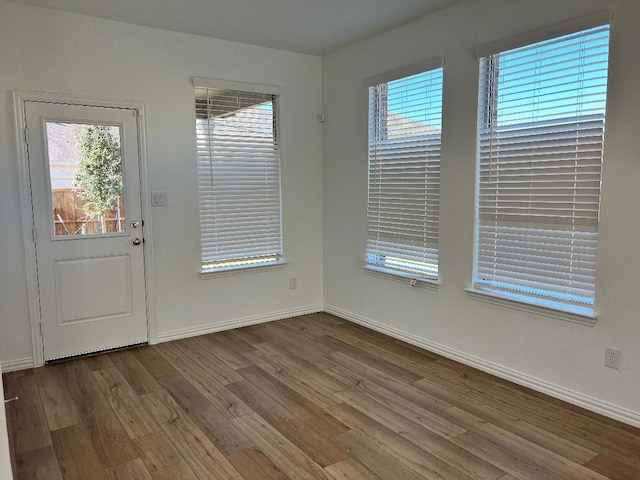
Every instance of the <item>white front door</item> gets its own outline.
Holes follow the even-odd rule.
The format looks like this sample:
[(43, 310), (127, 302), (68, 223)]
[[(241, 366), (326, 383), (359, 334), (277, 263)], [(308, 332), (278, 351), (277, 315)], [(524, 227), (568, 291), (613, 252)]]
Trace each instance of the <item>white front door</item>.
[(45, 361), (147, 342), (147, 325), (139, 164), (136, 110), (130, 109), (25, 101), (26, 133), (34, 224), (41, 323)]

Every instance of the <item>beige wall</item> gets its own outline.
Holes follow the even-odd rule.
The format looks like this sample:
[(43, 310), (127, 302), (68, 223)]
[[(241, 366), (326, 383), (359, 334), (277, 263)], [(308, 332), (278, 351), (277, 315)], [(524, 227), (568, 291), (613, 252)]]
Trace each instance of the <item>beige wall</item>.
[[(23, 90), (145, 102), (147, 145), (151, 190), (168, 192), (168, 206), (152, 208), (153, 243), (156, 292), (154, 306), (159, 336), (177, 335), (202, 326), (213, 327), (217, 324), (302, 309), (322, 304), (322, 128), (315, 116), (321, 109), (321, 58), (141, 27), (0, 1), (0, 322), (0, 354), (5, 365), (27, 364), (32, 354), (19, 197), (12, 90)], [(280, 270), (205, 280), (199, 278), (199, 228), (196, 180), (193, 76), (282, 86), (281, 106), (283, 221), (285, 255), (290, 264)], [(297, 277), (297, 290), (289, 290), (289, 277)]]
[[(638, 61), (640, 4), (635, 0), (608, 1), (588, 0), (470, 0), (442, 12), (325, 56), (323, 60), (325, 127), (324, 178), (325, 260), (325, 307), (488, 370), (583, 405), (594, 404), (600, 411), (640, 424), (640, 275), (640, 238), (638, 180), (640, 176), (640, 65)], [(614, 9), (611, 45), (610, 81), (596, 302), (600, 318), (594, 328), (469, 299), (463, 289), (470, 286), (473, 264), (474, 208), (478, 64), (474, 55), (474, 47), (605, 9)], [(366, 236), (367, 160), (367, 94), (363, 81), (369, 77), (439, 56), (445, 57), (440, 242), (441, 285), (438, 291), (416, 288), (370, 275), (362, 269)], [(622, 349), (620, 371), (603, 367), (605, 345)]]

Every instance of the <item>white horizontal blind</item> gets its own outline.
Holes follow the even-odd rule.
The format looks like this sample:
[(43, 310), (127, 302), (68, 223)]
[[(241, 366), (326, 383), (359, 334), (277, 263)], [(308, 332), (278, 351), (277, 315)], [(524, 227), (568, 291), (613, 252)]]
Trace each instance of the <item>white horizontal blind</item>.
[(240, 268), (277, 262), (282, 256), (280, 175), (280, 161), (278, 137), (277, 95), (222, 89), (196, 87), (196, 125), (199, 199), (200, 205), (201, 253), (202, 272)]
[(438, 279), (438, 240), (443, 69), (437, 68), (431, 70), (373, 86), (369, 90), (369, 162), (367, 219), (368, 227), (366, 263), (370, 267), (388, 272), (420, 278)]
[(605, 120), (608, 62), (609, 25), (597, 27), (482, 58), (481, 62), (479, 112), (479, 185), (477, 246), (474, 287), (527, 302), (588, 315), (594, 312), (595, 271)]

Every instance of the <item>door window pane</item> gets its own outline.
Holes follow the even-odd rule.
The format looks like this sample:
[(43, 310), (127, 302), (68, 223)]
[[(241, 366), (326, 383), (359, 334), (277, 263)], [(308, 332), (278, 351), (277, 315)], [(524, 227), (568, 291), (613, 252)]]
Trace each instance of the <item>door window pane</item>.
[(121, 140), (120, 127), (111, 125), (46, 122), (46, 135), (52, 204), (53, 226), (54, 236), (93, 235), (101, 235), (126, 231), (122, 167)]

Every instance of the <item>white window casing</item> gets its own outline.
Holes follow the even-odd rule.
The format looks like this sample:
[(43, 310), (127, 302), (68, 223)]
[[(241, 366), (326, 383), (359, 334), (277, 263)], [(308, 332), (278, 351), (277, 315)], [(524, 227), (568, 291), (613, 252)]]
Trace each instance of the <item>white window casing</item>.
[(367, 269), (428, 281), (438, 281), (438, 247), (441, 139), (443, 71), (441, 60), (438, 67), (369, 86), (369, 127), (367, 233), (365, 264)]
[(198, 186), (200, 211), (201, 254), (201, 273), (210, 273), (278, 264), (283, 260), (281, 216), (280, 153), (279, 144), (278, 105), (279, 95), (260, 91), (258, 86), (247, 89), (234, 89), (227, 85), (219, 87), (194, 80), (195, 90)]
[(472, 288), (512, 300), (587, 316), (594, 316), (596, 260), (604, 143), (609, 41), (609, 24), (604, 24), (536, 43), (489, 55), (480, 59), (478, 186), (475, 270)]

